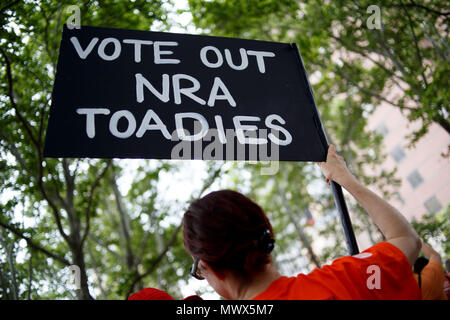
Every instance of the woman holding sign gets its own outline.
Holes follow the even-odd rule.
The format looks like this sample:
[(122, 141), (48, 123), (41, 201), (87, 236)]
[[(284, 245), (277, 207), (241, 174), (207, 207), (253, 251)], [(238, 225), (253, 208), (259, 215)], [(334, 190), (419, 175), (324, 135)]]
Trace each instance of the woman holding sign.
[(331, 264), (316, 269), (307, 275), (301, 274), (294, 277), (285, 277), (278, 272), (272, 262), (270, 253), (274, 246), (274, 236), (270, 222), (261, 208), (254, 202), (238, 192), (227, 190), (213, 192), (200, 199), (193, 201), (184, 215), (184, 246), (194, 259), (194, 264), (190, 273), (197, 279), (206, 279), (218, 294), (227, 299), (263, 300), (290, 299), (294, 300), (305, 299), (420, 299), (421, 295), (418, 285), (413, 276), (411, 266), (416, 259), (421, 246), (420, 238), (403, 216), (394, 208), (358, 182), (347, 168), (343, 158), (336, 153), (335, 147), (331, 145), (328, 150), (327, 161), (319, 164), (327, 179), (335, 181), (349, 191), (366, 210), (385, 236), (386, 241), (377, 244), (357, 255), (338, 258)]

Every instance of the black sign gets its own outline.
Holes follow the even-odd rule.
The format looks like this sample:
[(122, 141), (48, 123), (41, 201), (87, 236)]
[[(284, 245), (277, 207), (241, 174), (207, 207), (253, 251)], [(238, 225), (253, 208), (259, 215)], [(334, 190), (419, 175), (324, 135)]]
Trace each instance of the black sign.
[(140, 158), (171, 159), (177, 158), (198, 159), (324, 161), (326, 154), (326, 144), (319, 117), (301, 58), (295, 44), (289, 44), (230, 38), (91, 27), (82, 26), (80, 30), (64, 28), (61, 44), (44, 151), (45, 157)]

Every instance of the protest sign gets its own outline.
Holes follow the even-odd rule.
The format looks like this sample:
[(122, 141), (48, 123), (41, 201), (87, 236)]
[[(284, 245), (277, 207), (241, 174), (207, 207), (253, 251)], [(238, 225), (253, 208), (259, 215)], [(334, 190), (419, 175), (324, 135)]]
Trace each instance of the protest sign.
[[(177, 158), (194, 159), (324, 161), (326, 154), (326, 147), (319, 117), (301, 58), (296, 47), (290, 44), (230, 38), (81, 26), (80, 30), (64, 28), (62, 37), (44, 151), (45, 157), (138, 158), (169, 159)], [(257, 150), (253, 157), (247, 157), (252, 150)], [(246, 150), (244, 155), (238, 151), (241, 146)]]

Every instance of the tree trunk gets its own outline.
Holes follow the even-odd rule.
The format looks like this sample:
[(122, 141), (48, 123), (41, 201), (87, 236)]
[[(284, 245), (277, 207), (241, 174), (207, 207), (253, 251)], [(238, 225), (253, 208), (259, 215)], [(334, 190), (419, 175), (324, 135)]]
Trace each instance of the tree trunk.
[(75, 178), (70, 173), (68, 160), (64, 158), (63, 161), (64, 174), (66, 183), (66, 198), (65, 200), (70, 230), (70, 234), (68, 242), (72, 255), (72, 260), (73, 264), (79, 267), (80, 273), (80, 288), (76, 288), (77, 298), (80, 300), (92, 300), (93, 298), (90, 294), (89, 289), (82, 241), (81, 236), (81, 222), (79, 217), (76, 213), (74, 202)]
[[(300, 240), (303, 246), (307, 249), (310, 260), (313, 262), (316, 267), (320, 268), (320, 262), (312, 247), (310, 242), (302, 227), (301, 227), (296, 218), (290, 210), (286, 208), (285, 212), (289, 217), (296, 230)], [(288, 200), (286, 199), (284, 190), (282, 190), (279, 186), (279, 191), (282, 201), (287, 204)]]
[(33, 251), (34, 250), (30, 249), (30, 256), (28, 273), (28, 300), (31, 300), (32, 287), (33, 277)]
[(84, 256), (82, 248), (80, 244), (76, 243), (77, 244), (71, 244), (71, 250), (73, 259), (73, 263), (80, 268), (80, 287), (77, 291), (77, 298), (80, 300), (93, 300), (93, 297), (90, 295), (86, 269)]
[(285, 213), (287, 213), (296, 230), (300, 240), (302, 244), (307, 250), (310, 259), (318, 269), (321, 267), (319, 259), (315, 253), (309, 240), (303, 229), (297, 221), (295, 216), (294, 216), (290, 210), (286, 210)]
[[(98, 263), (97, 262), (89, 244), (88, 243), (87, 248), (90, 258), (91, 262), (93, 265), (93, 269), (95, 273), (97, 280), (98, 286), (100, 290), (101, 295), (103, 300), (107, 300), (107, 295), (104, 289), (103, 282), (101, 276), (101, 270)], [(100, 268), (100, 273), (99, 271)]]
[(126, 257), (127, 265), (130, 270), (134, 270), (135, 264), (135, 259), (131, 245), (131, 239), (130, 235), (131, 233), (128, 213), (124, 209), (122, 201), (122, 196), (118, 188), (115, 175), (113, 173), (110, 181), (116, 200), (117, 210), (119, 214), (119, 218), (120, 226), (119, 233), (123, 239), (125, 252), (126, 252)]
[[(155, 238), (158, 252), (162, 252), (164, 248), (163, 240), (160, 234), (156, 231), (154, 235), (155, 235)], [(162, 283), (163, 277), (163, 269), (161, 268), (159, 268), (156, 270), (157, 274), (157, 282), (160, 287), (163, 287)]]
[(6, 300), (10, 300), (10, 295), (9, 295), (7, 282), (4, 275), (3, 276), (3, 271), (0, 264), (0, 279), (2, 287), (3, 293), (3, 297), (2, 299)]
[(10, 297), (14, 300), (18, 300), (18, 288), (16, 276), (15, 265), (15, 259), (13, 251), (14, 247), (14, 245), (12, 244), (8, 244), (1, 233), (0, 234), (0, 242), (5, 249), (7, 256), (8, 263), (10, 268), (11, 280), (12, 283), (10, 287), (11, 289), (12, 297)]

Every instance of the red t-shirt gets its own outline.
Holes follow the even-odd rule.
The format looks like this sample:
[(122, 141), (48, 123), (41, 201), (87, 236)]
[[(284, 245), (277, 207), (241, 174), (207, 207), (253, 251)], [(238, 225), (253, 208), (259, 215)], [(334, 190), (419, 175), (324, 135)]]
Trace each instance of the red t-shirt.
[(315, 300), (336, 299), (351, 300), (360, 299), (364, 300), (375, 299), (392, 300), (421, 299), (421, 293), (417, 282), (414, 278), (411, 266), (403, 252), (393, 245), (387, 242), (381, 242), (355, 256), (348, 256), (336, 259), (332, 264), (317, 268), (307, 275), (299, 274), (295, 277), (281, 277), (273, 282), (265, 291), (257, 295), (253, 300)]

